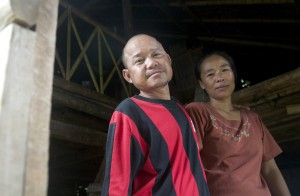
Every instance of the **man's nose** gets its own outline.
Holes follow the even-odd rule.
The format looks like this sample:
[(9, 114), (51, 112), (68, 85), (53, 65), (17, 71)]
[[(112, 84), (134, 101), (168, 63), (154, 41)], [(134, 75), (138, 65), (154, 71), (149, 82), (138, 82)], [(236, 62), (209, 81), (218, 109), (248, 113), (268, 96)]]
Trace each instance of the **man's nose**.
[(150, 57), (148, 57), (145, 62), (146, 66), (150, 68), (153, 67), (157, 66), (157, 64), (158, 64), (156, 60)]

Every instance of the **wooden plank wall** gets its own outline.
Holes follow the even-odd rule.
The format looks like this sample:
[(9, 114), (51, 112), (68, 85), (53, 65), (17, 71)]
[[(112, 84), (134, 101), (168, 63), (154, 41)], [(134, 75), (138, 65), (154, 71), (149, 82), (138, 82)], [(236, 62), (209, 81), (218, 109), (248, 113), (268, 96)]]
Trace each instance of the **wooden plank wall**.
[(300, 150), (300, 114), (299, 110), (300, 98), (300, 67), (296, 69), (247, 88), (235, 92), (233, 96), (233, 101), (238, 104), (250, 106), (250, 108), (260, 114), (263, 121), (269, 129), (271, 133), (283, 149), (288, 152), (292, 151), (295, 152)]

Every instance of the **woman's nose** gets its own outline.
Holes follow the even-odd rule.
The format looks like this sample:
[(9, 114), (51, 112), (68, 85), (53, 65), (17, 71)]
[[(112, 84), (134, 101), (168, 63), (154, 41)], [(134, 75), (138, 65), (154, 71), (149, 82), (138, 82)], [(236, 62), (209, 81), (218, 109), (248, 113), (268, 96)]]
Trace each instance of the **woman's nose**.
[(224, 74), (220, 71), (219, 70), (216, 74), (217, 78), (217, 81), (224, 81)]

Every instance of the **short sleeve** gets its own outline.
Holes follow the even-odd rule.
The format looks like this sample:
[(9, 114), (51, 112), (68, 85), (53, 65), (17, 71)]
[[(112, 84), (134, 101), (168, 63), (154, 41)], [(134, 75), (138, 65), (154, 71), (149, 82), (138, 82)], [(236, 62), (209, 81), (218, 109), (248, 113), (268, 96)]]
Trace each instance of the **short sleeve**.
[(281, 153), (282, 153), (282, 150), (273, 137), (270, 132), (267, 128), (262, 121), (260, 117), (258, 117), (258, 123), (260, 126), (262, 130), (263, 151), (263, 162), (267, 161), (277, 156)]

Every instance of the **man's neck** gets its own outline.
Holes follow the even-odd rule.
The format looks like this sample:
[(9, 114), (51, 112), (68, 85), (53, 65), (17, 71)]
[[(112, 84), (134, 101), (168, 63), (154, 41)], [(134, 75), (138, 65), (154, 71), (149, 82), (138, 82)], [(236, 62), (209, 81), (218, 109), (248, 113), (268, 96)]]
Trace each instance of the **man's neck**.
[(156, 99), (171, 100), (171, 98), (170, 94), (169, 89), (162, 89), (158, 90), (149, 92), (142, 91), (141, 90), (139, 95), (147, 98)]

